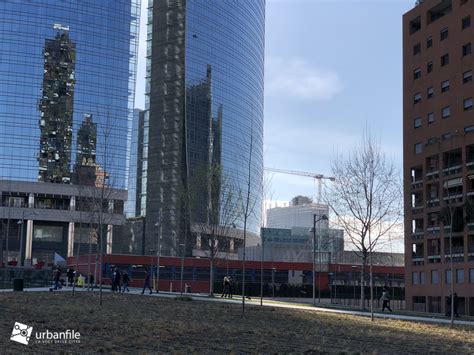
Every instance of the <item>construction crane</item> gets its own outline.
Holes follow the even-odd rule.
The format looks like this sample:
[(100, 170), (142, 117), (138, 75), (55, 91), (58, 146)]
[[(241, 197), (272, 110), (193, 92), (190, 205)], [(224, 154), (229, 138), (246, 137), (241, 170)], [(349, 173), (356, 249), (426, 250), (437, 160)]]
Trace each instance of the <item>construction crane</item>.
[(318, 181), (318, 191), (317, 202), (321, 204), (322, 194), (322, 180), (325, 179), (332, 181), (336, 181), (334, 177), (328, 177), (321, 174), (318, 174), (309, 172), (297, 171), (272, 168), (265, 167), (264, 169), (265, 171), (278, 173), (292, 175), (310, 177)]

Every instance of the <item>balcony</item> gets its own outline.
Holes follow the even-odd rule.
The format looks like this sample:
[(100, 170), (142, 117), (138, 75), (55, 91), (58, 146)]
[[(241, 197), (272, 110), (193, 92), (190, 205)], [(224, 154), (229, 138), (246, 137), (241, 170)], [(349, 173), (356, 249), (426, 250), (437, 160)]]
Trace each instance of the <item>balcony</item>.
[(437, 170), (434, 170), (427, 172), (426, 176), (427, 180), (431, 180), (438, 179), (439, 177), (439, 170), (435, 169)]
[(423, 184), (423, 180), (417, 180), (419, 181), (415, 181), (411, 182), (411, 188), (413, 189), (417, 189), (422, 188)]
[(440, 206), (440, 202), (439, 198), (434, 198), (432, 199), (431, 199), (426, 202), (427, 206), (427, 208), (432, 208)]
[(439, 235), (440, 233), (440, 226), (431, 226), (433, 227), (428, 227), (426, 231), (427, 234), (432, 235)]
[(441, 255), (428, 255), (427, 260), (428, 258), (428, 263), (435, 264), (440, 263), (441, 261)]
[(424, 257), (413, 257), (412, 260), (412, 264), (415, 265), (424, 265)]
[(449, 167), (442, 170), (443, 174), (443, 176), (449, 176), (459, 174), (462, 172), (462, 165), (454, 165), (456, 166)]

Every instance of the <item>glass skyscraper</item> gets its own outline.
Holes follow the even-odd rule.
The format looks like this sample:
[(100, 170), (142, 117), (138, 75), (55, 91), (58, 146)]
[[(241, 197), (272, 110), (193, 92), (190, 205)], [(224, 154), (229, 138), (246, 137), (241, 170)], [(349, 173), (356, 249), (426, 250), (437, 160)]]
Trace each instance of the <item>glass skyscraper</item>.
[[(145, 154), (147, 173), (141, 181), (145, 207), (142, 211), (146, 216), (146, 250), (156, 248), (156, 235), (162, 236), (162, 255), (179, 255), (183, 241), (183, 232), (187, 213), (181, 201), (182, 192), (201, 167), (218, 164), (237, 195), (245, 201), (249, 176), (250, 180), (250, 204), (253, 211), (248, 221), (248, 230), (255, 233), (259, 231), (262, 190), (263, 161), (264, 37), (265, 1), (154, 0), (149, 2), (147, 62), (147, 92), (145, 121), (148, 145)], [(235, 221), (236, 236), (243, 227), (243, 217)], [(230, 244), (235, 251), (242, 241), (240, 237), (235, 237)], [(192, 240), (186, 244), (188, 255), (196, 242)], [(203, 185), (202, 196), (210, 194)], [(201, 206), (206, 209), (205, 196)]]
[[(21, 243), (25, 244), (26, 258), (35, 257), (35, 242), (38, 250), (47, 249), (65, 253), (72, 253), (72, 244), (77, 243), (73, 225), (67, 223), (79, 222), (71, 213), (84, 204), (78, 204), (78, 186), (100, 187), (106, 183), (117, 191), (110, 206), (115, 202), (115, 213), (122, 214), (128, 181), (129, 131), (133, 113), (140, 5), (140, 0), (0, 0), (0, 190), (2, 194), (0, 217), (3, 221), (13, 219), (27, 220), (26, 242), (20, 238)], [(70, 216), (44, 213), (43, 209), (68, 212)], [(7, 231), (3, 223), (1, 230), (10, 236), (17, 232)]]

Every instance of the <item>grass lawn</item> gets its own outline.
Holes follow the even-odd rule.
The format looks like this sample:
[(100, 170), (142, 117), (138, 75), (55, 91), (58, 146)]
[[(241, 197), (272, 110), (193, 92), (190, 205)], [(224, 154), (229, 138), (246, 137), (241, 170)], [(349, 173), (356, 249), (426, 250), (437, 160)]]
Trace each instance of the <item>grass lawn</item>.
[[(54, 293), (24, 292), (23, 293), (0, 293), (0, 353), (34, 352), (39, 353), (98, 352), (110, 354), (123, 352), (136, 353), (160, 352), (189, 353), (223, 353), (227, 352), (274, 353), (333, 352), (385, 354), (392, 353), (404, 354), (413, 353), (447, 353), (451, 354), (474, 353), (474, 332), (472, 328), (457, 328), (452, 330), (444, 326), (388, 320), (377, 320), (372, 324), (368, 318), (266, 307), (247, 306), (245, 318), (241, 318), (241, 307), (237, 305), (200, 301), (188, 301), (133, 295), (104, 293), (104, 304), (101, 309), (98, 304), (98, 292), (91, 293), (79, 292), (73, 298), (71, 293), (61, 292)], [(80, 344), (40, 344), (32, 337), (28, 346), (9, 341), (14, 322), (19, 322), (33, 327), (33, 333), (46, 331), (57, 332), (73, 329), (81, 333)]]

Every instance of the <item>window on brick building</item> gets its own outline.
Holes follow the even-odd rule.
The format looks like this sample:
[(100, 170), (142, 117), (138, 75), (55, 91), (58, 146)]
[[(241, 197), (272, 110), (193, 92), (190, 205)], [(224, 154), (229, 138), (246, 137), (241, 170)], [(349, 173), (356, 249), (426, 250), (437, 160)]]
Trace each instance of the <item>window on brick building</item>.
[(449, 54), (446, 54), (442, 56), (441, 59), (441, 66), (444, 66), (449, 64)]
[(450, 87), (450, 81), (448, 80), (446, 80), (441, 83), (441, 92), (445, 92), (449, 91)]
[(448, 38), (448, 28), (445, 28), (440, 31), (440, 41), (442, 41)]

